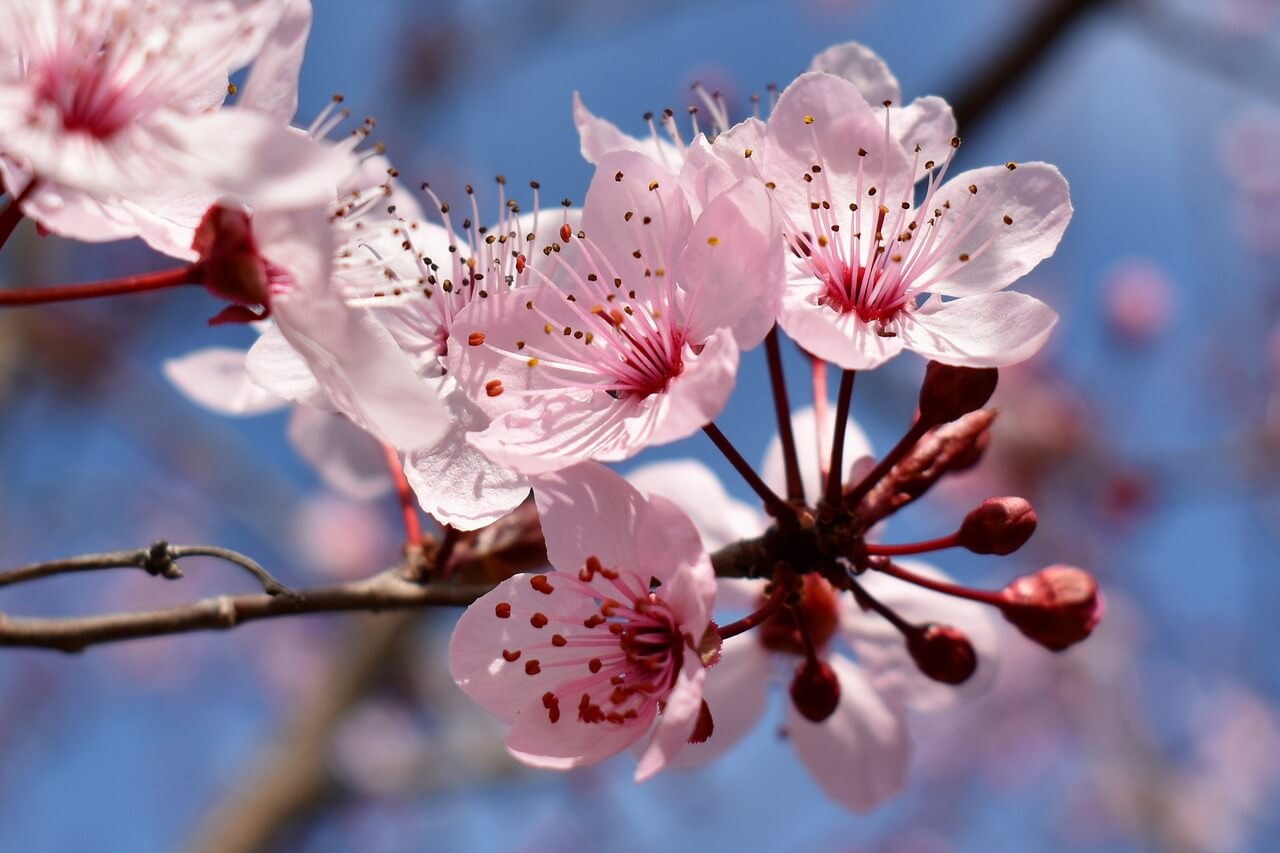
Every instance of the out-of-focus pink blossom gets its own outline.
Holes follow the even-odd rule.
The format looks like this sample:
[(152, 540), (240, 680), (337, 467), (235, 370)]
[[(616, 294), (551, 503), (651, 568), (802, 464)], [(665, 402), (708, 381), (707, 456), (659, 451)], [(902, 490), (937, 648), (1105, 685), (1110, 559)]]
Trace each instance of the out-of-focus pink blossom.
[(1129, 259), (1119, 263), (1106, 274), (1103, 283), (1104, 310), (1109, 327), (1119, 338), (1132, 343), (1146, 343), (1156, 338), (1168, 329), (1174, 315), (1176, 289), (1165, 270), (1153, 262), (1143, 259)]
[(635, 775), (641, 782), (661, 770), (688, 742), (714, 736), (714, 712), (702, 699), (706, 659), (713, 657), (717, 642), (710, 621), (716, 586), (710, 561), (690, 520), (672, 503), (658, 496), (647, 500), (620, 477), (595, 463), (536, 478), (534, 489), (553, 573), (543, 575), (517, 574), (472, 604), (459, 620), (450, 643), (450, 669), (460, 688), (487, 710), (512, 726), (506, 745), (514, 757), (533, 766), (563, 770), (600, 761), (649, 736)]
[(395, 536), (383, 516), (370, 505), (337, 498), (331, 495), (317, 495), (301, 504), (293, 518), (292, 539), (299, 564), (308, 571), (336, 579), (351, 579), (369, 576), (371, 564), (381, 556), (391, 561), (395, 555)]

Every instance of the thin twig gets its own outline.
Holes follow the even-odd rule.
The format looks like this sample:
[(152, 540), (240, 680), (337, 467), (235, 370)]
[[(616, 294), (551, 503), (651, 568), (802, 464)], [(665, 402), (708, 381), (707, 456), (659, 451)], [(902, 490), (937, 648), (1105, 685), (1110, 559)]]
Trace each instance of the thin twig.
[(791, 418), (791, 412), (778, 337), (778, 329), (776, 324), (766, 337), (765, 345), (781, 445), (783, 454), (788, 500), (804, 502), (805, 498), (802, 479), (798, 459), (798, 453)]
[(840, 501), (844, 472), (843, 460), (846, 431), (856, 376), (856, 371), (846, 369), (842, 373), (838, 396), (833, 435), (832, 447), (826, 484), (825, 499), (828, 504), (835, 505)]
[(775, 518), (794, 521), (797, 517), (795, 507), (785, 502), (769, 487), (717, 426), (713, 422), (705, 425), (702, 429), (748, 484), (762, 500), (768, 513)]

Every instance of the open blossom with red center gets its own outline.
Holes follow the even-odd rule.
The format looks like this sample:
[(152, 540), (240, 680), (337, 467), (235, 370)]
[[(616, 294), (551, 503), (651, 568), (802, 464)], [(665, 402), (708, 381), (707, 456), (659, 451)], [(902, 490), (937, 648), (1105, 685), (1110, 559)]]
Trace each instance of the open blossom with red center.
[(871, 369), (906, 348), (946, 364), (999, 367), (1026, 359), (1043, 345), (1058, 316), (1032, 297), (1003, 290), (1054, 252), (1072, 214), (1067, 185), (1055, 167), (1041, 163), (1010, 164), (977, 169), (947, 177), (958, 144), (949, 110), (938, 98), (923, 98), (904, 108), (897, 107), (897, 84), (879, 59), (858, 45), (845, 45), (824, 54), (782, 93), (764, 128), (749, 120), (740, 131), (722, 136), (717, 147), (734, 146), (740, 160), (757, 164), (778, 205), (789, 248), (788, 287), (779, 323), (810, 353), (850, 369)]
[[(311, 11), (306, 0), (181, 0), (161, 3), (136, 0), (16, 0), (7, 4), (0, 48), (9, 59), (0, 69), (0, 173), (7, 188), (22, 196), (22, 209), (47, 229), (81, 240), (108, 240), (141, 235), (162, 250), (182, 246), (170, 233), (176, 220), (189, 229), (218, 194), (299, 205), (320, 200), (334, 189), (346, 165), (342, 159), (259, 110), (260, 102), (224, 109), (229, 73), (248, 64), (268, 40), (286, 39), (300, 30), (304, 38)], [(296, 69), (269, 63), (256, 76), (259, 92), (274, 89), (267, 77), (296, 75)]]
[(461, 688), (488, 711), (512, 725), (506, 746), (515, 758), (534, 766), (563, 770), (603, 760), (648, 737), (636, 773), (637, 780), (649, 779), (690, 743), (713, 737), (715, 710), (702, 701), (707, 661), (714, 659), (717, 645), (710, 619), (716, 587), (710, 561), (690, 520), (663, 497), (646, 500), (619, 476), (592, 462), (535, 479), (535, 493), (553, 572), (546, 574), (516, 574), (471, 605), (459, 620), (450, 644), (450, 670)]
[(739, 351), (759, 344), (772, 324), (781, 291), (782, 248), (768, 198), (758, 182), (744, 178), (695, 214), (675, 176), (641, 154), (620, 151), (602, 159), (587, 195), (579, 232), (564, 228), (561, 241), (544, 249), (554, 266), (550, 274), (533, 271), (539, 283), (475, 300), (455, 319), (446, 364), (468, 395), (494, 420), (471, 440), (493, 459), (530, 474), (563, 468), (587, 459), (621, 460), (648, 446), (684, 438), (714, 419), (729, 397), (737, 371)]

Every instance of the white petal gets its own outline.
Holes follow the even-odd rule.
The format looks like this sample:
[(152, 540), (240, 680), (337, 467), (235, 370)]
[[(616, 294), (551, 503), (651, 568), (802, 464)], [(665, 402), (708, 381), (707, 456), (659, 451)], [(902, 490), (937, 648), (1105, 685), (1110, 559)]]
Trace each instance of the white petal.
[(320, 475), (331, 488), (355, 500), (371, 500), (389, 492), (392, 484), (383, 447), (368, 433), (358, 427), (343, 415), (305, 406), (295, 406), (288, 428), (288, 435), (296, 450)]
[(640, 782), (648, 780), (667, 766), (672, 759), (688, 746), (688, 740), (697, 723), (703, 700), (703, 691), (707, 671), (696, 657), (686, 648), (682, 668), (675, 685), (667, 696), (664, 707), (650, 740), (641, 757), (635, 772), (635, 781)]
[[(868, 593), (912, 624), (938, 623), (961, 629), (972, 643), (978, 658), (978, 666), (973, 676), (962, 685), (952, 686), (929, 679), (919, 672), (906, 647), (900, 632), (877, 614), (863, 612), (849, 595), (842, 598), (841, 625), (871, 682), (891, 703), (925, 711), (937, 710), (985, 692), (995, 678), (999, 652), (997, 628), (989, 607), (922, 588), (882, 573), (870, 571), (859, 579)], [(949, 576), (929, 564), (914, 560), (898, 559), (897, 563), (913, 572), (937, 580), (950, 581)]]
[(219, 414), (239, 416), (254, 415), (277, 410), (286, 406), (286, 400), (269, 392), (249, 379), (246, 369), (246, 350), (214, 347), (196, 351), (181, 357), (166, 360), (163, 365), (163, 373), (179, 390), (194, 402)]
[(911, 749), (911, 741), (904, 716), (885, 702), (855, 664), (842, 656), (834, 655), (827, 660), (835, 672), (841, 688), (840, 702), (832, 716), (817, 724), (801, 716), (789, 701), (786, 716), (786, 729), (797, 754), (823, 791), (836, 802), (857, 812), (867, 812), (901, 791), (905, 784)]
[[(797, 448), (797, 456), (806, 499), (811, 503), (817, 500), (823, 493), (825, 486), (821, 479), (821, 469), (829, 457), (834, 436), (834, 405), (830, 405), (822, 436), (818, 435), (815, 410), (811, 405), (792, 413), (792, 429)], [(860, 460), (872, 454), (871, 445), (864, 431), (852, 418), (846, 421), (843, 456), (850, 475), (844, 482), (852, 482), (851, 473)], [(785, 467), (780, 436), (775, 436), (765, 454), (761, 474), (766, 483), (778, 494), (786, 494)], [(818, 453), (821, 446), (821, 461)]]
[(829, 73), (840, 77), (854, 84), (870, 104), (880, 104), (887, 100), (897, 104), (901, 97), (899, 83), (882, 58), (870, 49), (856, 42), (849, 42), (830, 47), (814, 57), (809, 70)]
[(738, 540), (758, 535), (768, 526), (767, 520), (759, 510), (729, 495), (713, 472), (702, 463), (692, 458), (651, 463), (632, 470), (626, 478), (647, 495), (661, 495), (679, 506), (696, 526), (707, 550), (716, 550)]
[(1002, 291), (960, 298), (937, 305), (927, 305), (915, 313), (900, 315), (899, 334), (906, 347), (926, 358), (958, 366), (981, 367), (1004, 367), (1031, 358), (1044, 345), (1058, 320), (1057, 313), (1040, 301), (1019, 292)]
[(770, 654), (754, 633), (749, 632), (724, 641), (719, 660), (708, 669), (702, 694), (712, 714), (713, 732), (707, 742), (686, 745), (667, 766), (672, 769), (684, 769), (702, 766), (724, 755), (753, 729), (763, 715), (767, 704), (772, 671)]
[(833, 363), (844, 369), (869, 370), (879, 366), (900, 352), (904, 342), (900, 336), (880, 336), (874, 327), (860, 320), (855, 312), (841, 313), (812, 301), (819, 285), (793, 285), (788, 288), (779, 318), (779, 324), (795, 342), (812, 355)]
[(287, 124), (293, 119), (298, 104), (298, 80), (312, 19), (311, 0), (286, 0), (285, 7), (254, 62), (246, 81), (238, 106), (268, 115), (282, 124)]
[(244, 365), (248, 375), (257, 385), (280, 398), (314, 408), (333, 409), (328, 396), (315, 377), (307, 363), (293, 348), (275, 324), (271, 324), (248, 351)]

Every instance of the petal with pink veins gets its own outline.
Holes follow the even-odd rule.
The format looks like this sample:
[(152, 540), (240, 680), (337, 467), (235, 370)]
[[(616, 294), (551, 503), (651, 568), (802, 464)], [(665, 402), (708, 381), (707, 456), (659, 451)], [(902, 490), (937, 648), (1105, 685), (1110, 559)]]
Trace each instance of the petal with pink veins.
[(590, 163), (598, 165), (608, 154), (620, 151), (629, 151), (643, 154), (671, 171), (679, 170), (684, 155), (672, 143), (649, 134), (645, 139), (638, 139), (625, 134), (609, 121), (596, 116), (587, 109), (578, 92), (574, 92), (573, 109), (574, 122), (579, 134), (582, 157)]
[(635, 772), (635, 782), (645, 782), (667, 766), (686, 747), (699, 718), (702, 707), (704, 686), (708, 671), (691, 651), (686, 649), (683, 664), (675, 685), (666, 698), (664, 706), (647, 746), (642, 754)]
[(828, 307), (817, 305), (815, 300), (823, 288), (819, 283), (788, 286), (778, 323), (796, 343), (812, 355), (835, 364), (844, 369), (869, 370), (879, 366), (900, 352), (905, 344), (903, 338), (897, 335), (885, 336), (878, 334), (875, 326), (861, 321), (855, 312), (839, 312)]
[(837, 76), (853, 84), (861, 93), (869, 104), (880, 104), (887, 99), (897, 105), (901, 98), (899, 82), (881, 57), (869, 48), (857, 42), (849, 42), (830, 47), (815, 56), (808, 71), (823, 72)]
[(759, 722), (767, 707), (770, 681), (773, 675), (771, 654), (754, 634), (746, 633), (723, 641), (719, 660), (707, 670), (702, 698), (706, 701), (711, 713), (714, 727), (711, 737), (704, 742), (686, 745), (667, 765), (668, 769), (688, 769), (702, 766), (722, 756), (741, 741)]

